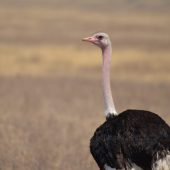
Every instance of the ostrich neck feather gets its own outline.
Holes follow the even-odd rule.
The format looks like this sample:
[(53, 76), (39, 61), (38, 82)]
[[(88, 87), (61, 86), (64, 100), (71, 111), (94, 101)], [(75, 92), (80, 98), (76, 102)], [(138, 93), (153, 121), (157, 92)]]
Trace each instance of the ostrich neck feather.
[(104, 110), (105, 108), (104, 112), (107, 118), (110, 114), (114, 115), (118, 115), (117, 114), (113, 100), (112, 95), (110, 83), (110, 69), (111, 59), (112, 51), (111, 44), (110, 42), (109, 46), (105, 47), (102, 51), (103, 59), (102, 76), (103, 93), (104, 99)]

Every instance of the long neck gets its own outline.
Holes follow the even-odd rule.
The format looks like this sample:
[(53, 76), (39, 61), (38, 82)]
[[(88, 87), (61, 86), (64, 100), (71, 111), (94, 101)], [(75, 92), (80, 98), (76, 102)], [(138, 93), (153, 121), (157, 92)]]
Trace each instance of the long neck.
[(114, 115), (118, 115), (117, 114), (113, 100), (112, 95), (110, 83), (110, 70), (111, 58), (112, 52), (111, 43), (109, 46), (105, 47), (102, 51), (103, 59), (102, 76), (103, 93), (104, 99), (104, 108), (105, 108), (104, 112), (107, 118), (108, 116), (109, 118), (110, 114)]

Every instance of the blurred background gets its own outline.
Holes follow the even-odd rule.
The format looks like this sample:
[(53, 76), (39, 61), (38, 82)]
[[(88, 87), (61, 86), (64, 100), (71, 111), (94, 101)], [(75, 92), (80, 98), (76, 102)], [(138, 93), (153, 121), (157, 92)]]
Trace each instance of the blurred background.
[(170, 124), (170, 106), (169, 102), (170, 96), (170, 0), (150, 0), (146, 1), (140, 0), (92, 0), (81, 1), (77, 0), (0, 0), (0, 169), (7, 170), (54, 170), (59, 169), (76, 170), (99, 169), (89, 153), (89, 139), (93, 135), (94, 131), (105, 119), (103, 112), (103, 105), (101, 83), (101, 54), (99, 49), (87, 43), (82, 43), (81, 39), (99, 31), (107, 32), (111, 37), (113, 49), (112, 66), (111, 75), (113, 96), (118, 111), (120, 112), (129, 108), (134, 109), (143, 109), (155, 112), (165, 119), (168, 124)]

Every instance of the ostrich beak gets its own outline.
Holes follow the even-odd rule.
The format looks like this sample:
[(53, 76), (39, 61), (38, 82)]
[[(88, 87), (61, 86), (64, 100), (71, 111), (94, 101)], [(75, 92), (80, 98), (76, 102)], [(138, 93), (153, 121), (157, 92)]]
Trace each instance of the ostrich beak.
[(94, 43), (96, 42), (96, 38), (92, 37), (86, 37), (88, 38), (83, 38), (82, 41), (84, 41)]

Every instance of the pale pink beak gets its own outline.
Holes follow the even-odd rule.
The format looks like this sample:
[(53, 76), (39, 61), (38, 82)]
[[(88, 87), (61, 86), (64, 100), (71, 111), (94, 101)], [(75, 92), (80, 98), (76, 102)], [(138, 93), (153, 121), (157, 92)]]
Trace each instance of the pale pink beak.
[(97, 39), (93, 37), (86, 37), (88, 38), (83, 38), (82, 41), (87, 41), (88, 42), (95, 43)]

